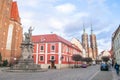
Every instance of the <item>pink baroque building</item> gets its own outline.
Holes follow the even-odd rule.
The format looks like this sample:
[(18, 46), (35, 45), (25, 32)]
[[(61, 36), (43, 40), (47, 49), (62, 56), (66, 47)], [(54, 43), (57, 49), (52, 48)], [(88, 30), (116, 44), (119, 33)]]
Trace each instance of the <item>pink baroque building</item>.
[(40, 64), (41, 66), (41, 68), (53, 68), (55, 67), (59, 69), (61, 68), (73, 66), (74, 62), (72, 59), (72, 55), (75, 54), (80, 54), (82, 56), (81, 50), (76, 46), (74, 45), (70, 42), (59, 36), (55, 34), (46, 34), (44, 35), (40, 35), (32, 36), (32, 40), (34, 44), (34, 48), (33, 53), (34, 61), (36, 64)]

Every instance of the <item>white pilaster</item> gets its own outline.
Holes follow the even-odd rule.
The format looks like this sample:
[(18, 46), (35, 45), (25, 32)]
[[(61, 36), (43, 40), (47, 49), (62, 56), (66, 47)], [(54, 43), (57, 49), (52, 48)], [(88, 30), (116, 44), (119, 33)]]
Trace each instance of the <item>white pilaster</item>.
[(46, 48), (45, 53), (45, 64), (47, 64), (47, 58), (48, 48), (48, 44), (46, 42), (45, 47), (46, 45), (45, 50)]
[(38, 48), (39, 46), (37, 42), (36, 46), (37, 44), (36, 51), (36, 64), (38, 64)]
[(60, 64), (61, 64), (61, 60), (62, 52), (61, 48), (62, 50), (62, 46), (61, 42), (59, 42), (59, 46), (57, 47), (59, 47), (58, 51), (59, 61), (58, 59), (59, 63)]

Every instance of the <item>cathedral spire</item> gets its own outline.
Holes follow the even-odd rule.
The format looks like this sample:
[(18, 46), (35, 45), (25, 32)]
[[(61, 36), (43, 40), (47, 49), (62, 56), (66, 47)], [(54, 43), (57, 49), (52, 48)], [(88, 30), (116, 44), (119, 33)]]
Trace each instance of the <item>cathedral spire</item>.
[(91, 34), (93, 34), (92, 22), (91, 25)]
[(83, 33), (85, 33), (85, 27), (83, 22)]

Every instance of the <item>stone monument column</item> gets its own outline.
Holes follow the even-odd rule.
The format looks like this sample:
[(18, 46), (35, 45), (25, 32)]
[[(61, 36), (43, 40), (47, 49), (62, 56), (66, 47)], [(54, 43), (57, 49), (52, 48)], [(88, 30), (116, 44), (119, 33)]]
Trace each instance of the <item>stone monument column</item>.
[(33, 46), (35, 45), (33, 45), (31, 37), (32, 37), (32, 32), (33, 30), (31, 26), (28, 30), (28, 34), (27, 32), (24, 33), (25, 39), (22, 41), (21, 46), (21, 50), (22, 54), (21, 52), (21, 57), (18, 64), (17, 63), (16, 67), (12, 67), (13, 69), (24, 70), (35, 70), (40, 69), (40, 65), (36, 65), (34, 62), (33, 57)]

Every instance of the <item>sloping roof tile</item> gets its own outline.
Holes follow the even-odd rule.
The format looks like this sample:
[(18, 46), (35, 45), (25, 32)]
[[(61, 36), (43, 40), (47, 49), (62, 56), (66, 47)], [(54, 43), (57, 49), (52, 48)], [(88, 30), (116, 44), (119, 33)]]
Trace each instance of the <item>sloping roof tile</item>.
[(76, 49), (80, 51), (78, 47), (74, 46), (73, 45), (72, 43), (59, 36), (55, 34), (46, 34), (44, 35), (36, 35), (32, 36), (32, 41), (35, 43), (43, 43), (48, 42), (46, 43), (51, 42), (61, 42), (67, 45)]
[(32, 36), (32, 41), (35, 42), (62, 42), (68, 45), (72, 45), (73, 44), (59, 36), (55, 34), (46, 34), (44, 35), (38, 35)]
[(11, 12), (11, 16), (10, 14), (11, 19), (12, 19), (19, 22), (20, 20), (18, 9), (17, 2), (15, 1), (13, 2), (12, 3)]

